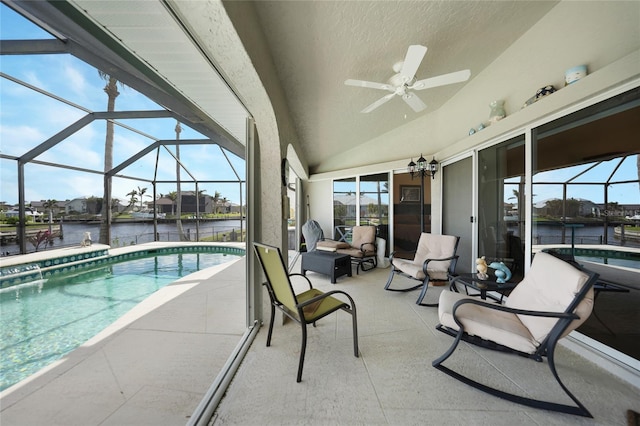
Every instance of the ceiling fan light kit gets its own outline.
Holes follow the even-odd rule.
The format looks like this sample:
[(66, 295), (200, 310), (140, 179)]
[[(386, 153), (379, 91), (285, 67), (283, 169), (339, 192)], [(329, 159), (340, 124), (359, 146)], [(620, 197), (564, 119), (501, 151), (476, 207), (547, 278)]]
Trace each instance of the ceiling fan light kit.
[(428, 106), (412, 91), (422, 90), (467, 81), (470, 76), (470, 70), (463, 70), (421, 80), (416, 80), (416, 73), (427, 51), (427, 47), (420, 45), (411, 45), (408, 49), (404, 61), (398, 62), (393, 65), (394, 75), (389, 78), (388, 84), (359, 80), (349, 79), (345, 81), (345, 85), (383, 90), (391, 92), (363, 109), (360, 113), (369, 113), (390, 100), (396, 95), (400, 96), (415, 112), (420, 112)]

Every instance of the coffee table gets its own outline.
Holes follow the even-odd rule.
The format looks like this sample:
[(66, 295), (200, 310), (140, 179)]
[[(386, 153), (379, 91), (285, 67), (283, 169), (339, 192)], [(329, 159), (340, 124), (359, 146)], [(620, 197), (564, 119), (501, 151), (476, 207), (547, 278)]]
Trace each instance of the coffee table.
[[(480, 292), (480, 298), (486, 301), (487, 297), (501, 304), (505, 292), (511, 290), (519, 283), (513, 282), (500, 283), (496, 282), (496, 278), (490, 275), (485, 279), (479, 278), (477, 273), (461, 273), (463, 274), (451, 275), (449, 277), (451, 291), (460, 292), (456, 284), (463, 284), (468, 295), (468, 288), (472, 288)], [(498, 292), (501, 296), (498, 298), (486, 292)]]
[(336, 284), (336, 278), (345, 275), (352, 276), (351, 261), (351, 257), (348, 255), (319, 250), (315, 250), (310, 252), (306, 252), (302, 254), (301, 274), (306, 276), (306, 271), (311, 271), (330, 276), (331, 280), (331, 283)]

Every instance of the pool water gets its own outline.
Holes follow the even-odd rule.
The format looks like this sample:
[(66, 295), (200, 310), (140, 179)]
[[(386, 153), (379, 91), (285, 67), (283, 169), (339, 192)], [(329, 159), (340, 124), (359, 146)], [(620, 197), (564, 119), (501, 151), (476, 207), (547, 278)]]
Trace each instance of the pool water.
[(71, 274), (57, 274), (48, 279), (3, 290), (0, 295), (0, 391), (33, 374), (54, 361), (59, 359), (97, 334), (154, 292), (179, 278), (200, 270), (234, 260), (237, 256), (224, 253), (190, 253), (152, 256), (85, 270)]

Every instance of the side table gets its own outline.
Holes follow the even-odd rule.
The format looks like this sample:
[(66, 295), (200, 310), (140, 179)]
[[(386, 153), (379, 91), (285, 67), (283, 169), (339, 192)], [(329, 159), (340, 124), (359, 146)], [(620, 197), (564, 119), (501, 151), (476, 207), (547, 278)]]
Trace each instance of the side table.
[(310, 252), (306, 252), (302, 254), (302, 258), (301, 271), (302, 275), (306, 275), (306, 271), (311, 271), (330, 276), (331, 280), (331, 283), (336, 284), (336, 278), (345, 275), (352, 276), (351, 262), (351, 258), (349, 255), (341, 254), (319, 250), (315, 250)]
[[(465, 290), (472, 288), (480, 292), (481, 299), (486, 300), (487, 296), (496, 302), (501, 303), (504, 296), (504, 292), (511, 290), (516, 287), (517, 283), (513, 282), (497, 283), (495, 277), (489, 276), (485, 279), (479, 278), (477, 273), (461, 273), (463, 274), (449, 275), (450, 287), (450, 291), (460, 292), (456, 284), (461, 284), (465, 286)], [(501, 294), (500, 299), (486, 292), (497, 292)]]

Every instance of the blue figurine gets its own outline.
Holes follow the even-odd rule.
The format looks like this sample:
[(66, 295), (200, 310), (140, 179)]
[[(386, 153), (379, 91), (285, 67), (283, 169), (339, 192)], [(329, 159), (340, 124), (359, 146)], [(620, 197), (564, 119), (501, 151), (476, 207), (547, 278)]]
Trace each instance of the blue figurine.
[(510, 280), (512, 274), (508, 267), (502, 262), (492, 262), (489, 266), (490, 268), (495, 269), (496, 283), (504, 283)]

